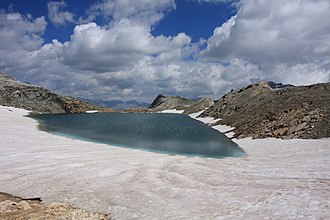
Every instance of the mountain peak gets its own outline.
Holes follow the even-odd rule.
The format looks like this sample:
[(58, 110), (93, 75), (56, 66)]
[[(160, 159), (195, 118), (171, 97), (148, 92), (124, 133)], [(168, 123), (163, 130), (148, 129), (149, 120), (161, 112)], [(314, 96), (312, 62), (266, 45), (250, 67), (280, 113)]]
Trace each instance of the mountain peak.
[(4, 73), (0, 73), (0, 105), (9, 106), (15, 107), (42, 113), (68, 113), (85, 112), (89, 110), (95, 110), (95, 106), (93, 106), (87, 103), (72, 97), (58, 95), (42, 87), (18, 81), (9, 75)]

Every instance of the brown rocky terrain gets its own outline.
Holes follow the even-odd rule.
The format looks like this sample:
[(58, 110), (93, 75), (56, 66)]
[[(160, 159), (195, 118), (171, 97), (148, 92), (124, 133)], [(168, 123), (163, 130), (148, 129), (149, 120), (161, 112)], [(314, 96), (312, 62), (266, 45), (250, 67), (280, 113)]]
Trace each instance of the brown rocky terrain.
[(24, 199), (17, 197), (12, 196), (4, 193), (0, 193), (0, 219), (3, 220), (45, 220), (43, 219), (52, 220), (56, 220), (60, 219), (67, 220), (103, 220), (110, 219), (107, 215), (98, 213), (88, 212), (84, 210), (73, 207), (71, 204), (62, 204), (58, 203), (46, 204), (41, 203), (40, 199)]
[(157, 112), (157, 110), (148, 108), (129, 108), (124, 110), (121, 112), (132, 113), (150, 113)]
[(252, 84), (246, 87), (228, 93), (219, 100), (215, 102), (214, 106), (204, 111), (200, 116), (204, 117), (208, 116), (222, 119), (217, 123), (235, 127), (235, 137), (241, 138), (246, 137), (260, 138), (273, 137), (286, 139), (297, 138), (321, 138), (330, 137), (330, 83), (325, 83), (306, 86), (294, 86), (278, 84), (271, 82), (262, 82), (257, 84)]
[[(198, 100), (194, 100), (185, 98), (178, 96), (166, 96), (162, 94), (159, 94), (146, 110), (146, 108), (144, 108), (140, 109), (140, 112), (154, 112), (172, 109), (180, 110), (184, 110), (183, 114), (189, 114), (201, 111), (214, 105), (213, 99), (206, 97)], [(131, 109), (134, 110), (135, 112), (135, 109)]]
[(44, 88), (34, 85), (28, 83), (20, 82), (16, 80), (12, 77), (4, 73), (0, 73), (0, 105), (9, 106), (30, 110), (35, 112), (44, 113), (78, 113), (96, 109), (102, 111), (114, 111), (107, 108), (99, 108), (89, 104), (89, 103), (79, 100), (79, 99), (67, 96), (61, 96), (54, 93)]
[(190, 105), (189, 107), (185, 108), (183, 114), (190, 114), (194, 113), (199, 112), (208, 108), (214, 105), (214, 101), (210, 98), (209, 97), (205, 97)]
[(177, 96), (166, 96), (162, 94), (159, 94), (156, 98), (150, 105), (148, 108), (151, 109), (155, 109), (153, 110), (159, 111), (171, 109), (183, 110), (191, 105), (197, 101), (189, 99), (188, 99)]

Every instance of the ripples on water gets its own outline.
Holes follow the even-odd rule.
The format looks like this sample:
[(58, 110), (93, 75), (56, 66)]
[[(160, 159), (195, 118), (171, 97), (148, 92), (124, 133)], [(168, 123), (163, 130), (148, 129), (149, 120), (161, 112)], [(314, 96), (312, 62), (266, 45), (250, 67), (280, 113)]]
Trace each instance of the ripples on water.
[(62, 114), (34, 115), (30, 117), (38, 120), (40, 124), (39, 128), (42, 130), (62, 135), (124, 147), (142, 149), (165, 153), (191, 155), (217, 158), (227, 156), (243, 156), (244, 152), (239, 146), (221, 133), (209, 127), (201, 122), (195, 120), (186, 115), (174, 114), (138, 113), (98, 113), (96, 114)]

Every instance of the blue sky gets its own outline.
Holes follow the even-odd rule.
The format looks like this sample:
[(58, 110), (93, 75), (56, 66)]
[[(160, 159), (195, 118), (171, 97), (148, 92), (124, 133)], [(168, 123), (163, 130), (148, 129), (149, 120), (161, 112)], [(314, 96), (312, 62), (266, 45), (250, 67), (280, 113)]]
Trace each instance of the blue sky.
[[(184, 31), (186, 33), (192, 37), (193, 42), (197, 42), (202, 38), (206, 39), (212, 35), (214, 28), (225, 22), (236, 14), (236, 8), (230, 3), (201, 3), (196, 1), (186, 0), (180, 0), (175, 2), (175, 10), (170, 10), (163, 19), (158, 22), (153, 28), (152, 32), (155, 36), (160, 35), (172, 36)], [(47, 1), (41, 0), (35, 0), (33, 5), (30, 1), (14, 0), (2, 0), (0, 3), (0, 8), (19, 12), (26, 14), (30, 14), (34, 17), (47, 16), (48, 12)], [(59, 26), (54, 24), (46, 17), (48, 25), (43, 36), (47, 44), (54, 39), (64, 42), (69, 40), (75, 25), (74, 23), (69, 23)], [(77, 16), (84, 16), (88, 8), (96, 1), (90, 0), (79, 1), (75, 0), (67, 0), (66, 2), (68, 10)], [(100, 25), (104, 25), (108, 22), (102, 18), (98, 18), (94, 20)]]
[(9, 73), (18, 79), (31, 82), (48, 88), (58, 93), (88, 98), (114, 99), (150, 101), (159, 93), (171, 95), (179, 95), (191, 98), (208, 96), (217, 99), (230, 90), (263, 80), (268, 80), (299, 85), (330, 81), (330, 23), (327, 18), (330, 13), (330, 4), (328, 0), (293, 0), (289, 1), (235, 0), (118, 0), (78, 1), (74, 0), (44, 1), (1, 0), (0, 5), (0, 58), (0, 71)]
[(163, 34), (167, 36), (171, 35), (175, 35), (181, 32), (183, 32), (192, 37), (193, 42), (199, 41), (201, 37), (202, 38), (206, 39), (212, 36), (214, 28), (222, 24), (236, 14), (236, 8), (231, 5), (233, 4), (224, 3), (214, 4), (202, 4), (197, 2), (185, 0), (176, 1), (176, 9), (168, 13), (168, 15), (156, 25), (154, 30), (152, 33), (156, 35), (160, 35)]

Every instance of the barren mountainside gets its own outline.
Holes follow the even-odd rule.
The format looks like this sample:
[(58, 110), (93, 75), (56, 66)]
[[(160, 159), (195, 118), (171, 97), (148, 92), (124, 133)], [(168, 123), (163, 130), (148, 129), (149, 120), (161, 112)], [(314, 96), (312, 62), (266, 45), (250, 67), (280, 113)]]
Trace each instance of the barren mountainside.
[(235, 127), (236, 137), (240, 138), (247, 137), (261, 138), (270, 137), (275, 137), (287, 139), (296, 138), (321, 138), (330, 137), (330, 83), (325, 83), (306, 86), (295, 86), (278, 84), (271, 82), (262, 82), (257, 84), (252, 84), (246, 87), (228, 93), (219, 100), (215, 102), (214, 106), (204, 111), (201, 116), (208, 116), (222, 119), (218, 123)]
[(96, 100), (92, 99), (78, 98), (81, 100), (89, 103), (96, 106), (100, 107), (111, 108), (115, 110), (122, 110), (131, 109), (144, 108), (148, 106), (150, 104), (148, 103), (135, 101), (135, 100), (126, 101), (118, 100), (113, 100), (109, 101), (105, 100), (97, 99)]
[(209, 97), (205, 97), (190, 105), (189, 107), (185, 108), (183, 114), (190, 114), (202, 111), (214, 105), (214, 101), (210, 98)]
[(154, 101), (150, 104), (148, 108), (160, 111), (168, 109), (172, 109), (183, 110), (187, 107), (191, 105), (197, 101), (189, 99), (188, 99), (177, 96), (166, 96), (162, 94), (159, 94)]
[(202, 98), (198, 100), (189, 99), (178, 96), (166, 96), (162, 94), (159, 94), (148, 108), (149, 109), (153, 111), (159, 111), (173, 109), (180, 110), (184, 110), (183, 114), (189, 114), (202, 111), (209, 107), (213, 106), (214, 103), (212, 99), (208, 97)]
[(0, 105), (17, 107), (37, 112), (44, 113), (73, 113), (84, 112), (95, 109), (95, 107), (87, 103), (75, 98), (66, 96), (61, 96), (54, 93), (44, 88), (15, 80), (14, 78), (4, 73), (0, 73)]
[[(127, 112), (152, 112), (170, 109), (184, 110), (184, 114), (189, 114), (206, 109), (199, 117), (212, 117), (221, 119), (217, 124), (223, 124), (235, 127), (235, 137), (239, 138), (248, 137), (258, 138), (273, 137), (288, 139), (295, 138), (321, 138), (330, 137), (330, 83), (324, 83), (306, 86), (300, 86), (284, 85), (271, 82), (262, 82), (257, 84), (252, 84), (237, 90), (233, 90), (225, 95), (216, 102), (209, 98), (204, 98), (197, 101), (176, 96), (167, 96), (160, 94), (156, 98), (148, 108), (128, 109)], [(114, 111), (111, 109), (103, 109), (89, 104), (76, 98), (57, 95), (44, 88), (27, 83), (17, 81), (12, 77), (4, 73), (0, 73), (0, 105), (11, 106), (42, 113), (77, 113), (97, 109), (101, 111)]]

